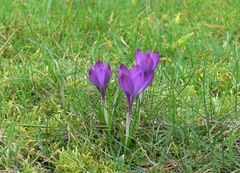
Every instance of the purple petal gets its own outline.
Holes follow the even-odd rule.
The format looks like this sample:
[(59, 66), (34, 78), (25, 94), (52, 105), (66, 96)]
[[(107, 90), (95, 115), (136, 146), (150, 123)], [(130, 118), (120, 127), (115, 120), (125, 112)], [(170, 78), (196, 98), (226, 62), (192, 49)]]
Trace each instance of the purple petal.
[(138, 73), (142, 72), (142, 69), (140, 65), (136, 65), (131, 69), (130, 73), (132, 78), (134, 78)]
[(154, 54), (154, 53), (150, 50), (147, 50), (145, 55), (149, 54), (152, 58)]
[(110, 79), (111, 75), (111, 69), (109, 64), (104, 64), (106, 65), (105, 70), (105, 77), (104, 84), (106, 87)]
[(99, 88), (100, 88), (100, 84), (96, 74), (91, 65), (89, 72), (89, 78), (92, 82), (93, 84)]
[(118, 70), (118, 77), (120, 80), (120, 77), (124, 74), (128, 76), (130, 76), (130, 72), (127, 67), (123, 64), (121, 64)]
[(126, 95), (133, 95), (134, 90), (134, 86), (132, 81), (131, 78), (124, 73), (119, 77), (119, 83), (122, 89)]
[(96, 66), (95, 70), (99, 83), (101, 88), (105, 88), (105, 70), (102, 68), (97, 68)]
[(142, 50), (138, 48), (136, 51), (135, 56), (135, 58), (136, 64), (140, 65), (142, 60), (144, 59), (144, 55), (142, 51), (140, 51)]
[(122, 73), (124, 73), (128, 75), (130, 74), (130, 72), (127, 67), (123, 64), (121, 64), (119, 68), (119, 72)]
[(144, 91), (146, 88), (147, 87), (152, 83), (154, 76), (154, 71), (153, 70), (151, 71), (146, 75), (144, 77), (144, 86), (142, 91)]
[(152, 70), (153, 70), (153, 67), (154, 63), (152, 57), (151, 59), (151, 54), (149, 53), (147, 53), (145, 57), (141, 62), (141, 65), (140, 63), (142, 70), (143, 68), (143, 71), (147, 73)]
[(121, 64), (118, 70), (118, 78), (119, 84), (126, 96), (128, 100), (128, 102), (132, 100), (132, 98), (131, 100), (134, 91), (134, 87), (133, 83), (131, 79), (131, 75), (130, 72), (127, 67), (123, 64)]
[(101, 61), (99, 59), (96, 63), (95, 67), (98, 68), (104, 68), (104, 63)]
[(91, 68), (94, 72), (95, 70), (95, 66), (94, 65), (90, 65), (90, 70)]
[(140, 93), (142, 92), (145, 86), (145, 84), (144, 73), (141, 71), (139, 71), (134, 77), (133, 79), (134, 83), (134, 95), (135, 97)]

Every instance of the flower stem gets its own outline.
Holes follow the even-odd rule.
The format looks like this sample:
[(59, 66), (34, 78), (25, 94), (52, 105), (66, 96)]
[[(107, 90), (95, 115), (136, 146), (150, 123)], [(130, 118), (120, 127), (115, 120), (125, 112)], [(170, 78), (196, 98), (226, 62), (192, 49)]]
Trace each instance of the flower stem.
[(102, 101), (103, 99), (103, 103), (104, 115), (104, 116), (107, 127), (109, 127), (109, 122), (108, 115), (107, 104), (106, 97), (107, 96), (103, 97)]
[(132, 104), (129, 104), (129, 107), (126, 118), (126, 146), (128, 146), (129, 140), (130, 127), (131, 123), (132, 115)]
[(143, 97), (143, 93), (145, 92), (143, 92), (139, 94), (140, 103), (142, 103)]

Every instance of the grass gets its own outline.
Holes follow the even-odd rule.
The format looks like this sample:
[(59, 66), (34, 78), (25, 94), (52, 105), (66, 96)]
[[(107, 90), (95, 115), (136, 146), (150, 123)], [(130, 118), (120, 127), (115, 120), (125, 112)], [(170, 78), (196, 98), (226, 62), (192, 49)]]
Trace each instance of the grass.
[[(105, 1), (88, 0), (84, 1), (66, 0), (44, 0), (40, 1), (28, 0), (15, 1), (1, 0), (0, 5), (0, 163), (0, 170), (4, 172), (137, 172), (240, 172), (240, 115), (239, 111), (240, 63), (240, 16), (239, 12), (240, 1), (234, 0), (159, 0)], [(122, 62), (129, 67), (134, 63), (134, 54), (137, 47), (144, 49), (160, 50), (161, 54), (161, 61), (156, 73), (153, 84), (144, 93), (139, 125), (135, 131), (133, 144), (127, 153), (123, 153), (124, 143), (126, 104), (124, 96), (117, 85), (116, 74), (117, 69)], [(87, 78), (89, 64), (94, 63), (99, 59), (111, 64), (113, 73), (108, 90), (108, 94), (116, 99), (114, 103), (115, 108), (112, 133), (115, 134), (111, 139), (107, 138), (104, 125), (98, 118), (101, 114), (101, 106), (99, 93)]]

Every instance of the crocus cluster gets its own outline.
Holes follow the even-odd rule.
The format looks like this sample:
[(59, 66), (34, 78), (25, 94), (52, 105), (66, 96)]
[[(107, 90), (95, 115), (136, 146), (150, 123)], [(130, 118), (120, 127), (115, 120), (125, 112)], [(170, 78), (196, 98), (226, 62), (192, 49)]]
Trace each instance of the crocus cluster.
[[(159, 52), (154, 53), (149, 50), (145, 53), (138, 49), (137, 48), (135, 56), (135, 60), (136, 64), (129, 70), (124, 64), (121, 64), (118, 70), (118, 81), (121, 88), (124, 93), (125, 93), (128, 105), (128, 112), (126, 118), (126, 140), (128, 139), (129, 135), (131, 121), (132, 115), (132, 111), (133, 103), (136, 97), (141, 93), (152, 83), (154, 76), (154, 72), (159, 62), (160, 57)], [(95, 66), (92, 65), (90, 66), (89, 77), (93, 84), (97, 87), (101, 94), (103, 102), (104, 108), (105, 110), (106, 106), (106, 88), (110, 78), (111, 74), (111, 70), (109, 65), (102, 62), (98, 61)], [(106, 122), (108, 122), (108, 115), (105, 115)]]

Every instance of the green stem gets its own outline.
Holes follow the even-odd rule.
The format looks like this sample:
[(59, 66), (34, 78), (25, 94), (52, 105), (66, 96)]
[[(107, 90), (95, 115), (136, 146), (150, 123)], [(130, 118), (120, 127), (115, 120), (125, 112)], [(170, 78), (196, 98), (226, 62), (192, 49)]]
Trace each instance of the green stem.
[(143, 92), (139, 94), (140, 104), (142, 103), (143, 97), (143, 93), (145, 92)]
[(129, 142), (130, 138), (129, 140), (130, 135), (129, 137), (130, 129), (131, 122), (132, 116), (132, 104), (129, 104), (129, 107), (126, 118), (126, 146), (128, 147)]
[(106, 95), (103, 99), (103, 105), (104, 113), (104, 117), (107, 127), (109, 127), (109, 119), (107, 107)]

